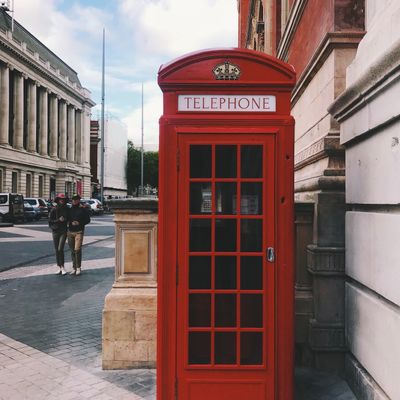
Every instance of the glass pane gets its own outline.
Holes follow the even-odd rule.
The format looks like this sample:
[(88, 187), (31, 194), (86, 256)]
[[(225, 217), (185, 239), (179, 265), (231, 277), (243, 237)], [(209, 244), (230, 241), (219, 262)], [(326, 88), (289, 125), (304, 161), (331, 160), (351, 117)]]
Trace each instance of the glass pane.
[(190, 251), (211, 251), (211, 219), (190, 219)]
[(262, 334), (261, 332), (241, 332), (241, 356), (240, 363), (243, 365), (258, 365), (262, 364), (263, 345)]
[(215, 327), (236, 327), (236, 294), (215, 294)]
[(241, 145), (241, 178), (262, 178), (262, 157), (263, 149), (262, 145)]
[(190, 145), (190, 178), (210, 178), (212, 169), (212, 156), (211, 158), (212, 150), (211, 145)]
[(192, 182), (190, 185), (190, 214), (210, 214), (212, 210), (212, 202), (211, 183), (201, 182)]
[(220, 182), (216, 184), (216, 212), (219, 214), (236, 214), (236, 200), (237, 184), (232, 182)]
[(215, 357), (215, 364), (236, 364), (236, 332), (215, 332), (215, 349), (214, 353)]
[(237, 175), (237, 145), (217, 145), (216, 148), (215, 162), (216, 168), (216, 178), (235, 178)]
[(242, 256), (241, 259), (240, 284), (240, 288), (243, 290), (263, 290), (263, 284), (262, 257), (254, 257)]
[(189, 289), (211, 289), (211, 257), (205, 256), (189, 256)]
[(215, 228), (216, 232), (215, 233), (215, 251), (236, 251), (236, 219), (216, 219)]
[(241, 327), (250, 327), (254, 328), (258, 327), (262, 327), (263, 323), (263, 295), (261, 294), (254, 295), (250, 294), (242, 294), (240, 306), (241, 306), (240, 312), (241, 318)]
[(211, 317), (211, 294), (189, 294), (189, 327), (210, 327)]
[(189, 361), (188, 359), (189, 364), (211, 364), (211, 332), (189, 332)]
[(215, 256), (215, 289), (236, 289), (237, 284), (236, 272), (237, 269), (236, 264), (236, 257), (232, 256)]
[(257, 183), (254, 182), (250, 183), (241, 183), (241, 214), (253, 215), (258, 214), (256, 215), (262, 214), (262, 183)]
[(254, 219), (241, 219), (241, 252), (257, 252), (262, 251), (262, 220)]

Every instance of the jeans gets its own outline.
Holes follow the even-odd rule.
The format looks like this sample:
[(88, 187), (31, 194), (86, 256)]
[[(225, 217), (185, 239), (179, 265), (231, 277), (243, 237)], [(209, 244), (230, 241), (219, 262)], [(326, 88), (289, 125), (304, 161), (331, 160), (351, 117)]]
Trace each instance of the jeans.
[(57, 265), (61, 267), (65, 266), (64, 265), (64, 248), (67, 236), (67, 232), (54, 232), (53, 230), (52, 234), (56, 257)]
[(73, 265), (73, 269), (76, 270), (77, 268), (81, 268), (82, 252), (82, 248), (83, 238), (84, 234), (82, 230), (78, 232), (68, 232), (67, 236), (68, 238), (68, 243), (71, 253), (71, 257)]

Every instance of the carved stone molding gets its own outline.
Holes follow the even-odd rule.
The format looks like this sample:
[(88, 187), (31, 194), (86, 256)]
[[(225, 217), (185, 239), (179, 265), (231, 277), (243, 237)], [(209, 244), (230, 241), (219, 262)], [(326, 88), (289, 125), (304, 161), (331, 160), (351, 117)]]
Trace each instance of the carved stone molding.
[(311, 274), (316, 275), (338, 275), (342, 276), (345, 272), (345, 249), (342, 247), (319, 247), (315, 245), (310, 245), (307, 249), (307, 262), (308, 270)]

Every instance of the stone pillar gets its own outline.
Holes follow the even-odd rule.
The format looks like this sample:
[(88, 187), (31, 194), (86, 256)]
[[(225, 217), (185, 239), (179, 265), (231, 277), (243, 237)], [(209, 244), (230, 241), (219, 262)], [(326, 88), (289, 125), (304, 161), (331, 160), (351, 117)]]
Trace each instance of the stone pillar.
[(314, 317), (310, 322), (309, 342), (314, 354), (315, 368), (322, 370), (344, 373), (344, 358), (346, 349), (344, 325), (345, 295), (345, 261), (344, 242), (345, 212), (346, 208), (344, 192), (321, 192), (316, 195), (314, 218), (314, 244), (308, 247), (308, 270), (313, 277)]
[(116, 224), (116, 251), (115, 282), (110, 292), (106, 297), (103, 313), (102, 354), (102, 365), (104, 369), (154, 368), (156, 361), (157, 267), (157, 239), (158, 199), (135, 198), (110, 201), (110, 206), (114, 212), (114, 220)]
[(58, 157), (58, 102), (57, 95), (52, 94), (50, 98), (50, 155), (53, 159)]
[(9, 145), (9, 73), (10, 69), (9, 69), (8, 65), (1, 65), (0, 68), (0, 130), (0, 145)]
[(14, 100), (13, 98), (14, 105), (14, 122), (13, 120), (14, 128), (14, 148), (19, 149), (23, 149), (23, 129), (24, 123), (23, 119), (24, 115), (24, 88), (23, 83), (24, 79), (21, 73), (14, 73)]
[(60, 132), (59, 149), (59, 158), (64, 161), (67, 159), (67, 105), (65, 101), (60, 101), (59, 104), (59, 128)]
[(70, 105), (67, 110), (68, 116), (68, 134), (67, 153), (67, 157), (68, 161), (73, 162), (75, 162), (75, 110), (74, 106)]
[(36, 148), (37, 145), (36, 140), (37, 118), (37, 86), (36, 82), (32, 81), (28, 81), (28, 111), (27, 109), (28, 115), (28, 144), (27, 149), (29, 152), (36, 153), (37, 149)]
[(43, 88), (40, 92), (40, 120), (40, 127), (39, 136), (40, 140), (39, 145), (39, 150), (41, 155), (48, 155), (48, 93), (47, 89)]
[(82, 113), (79, 109), (76, 112), (76, 161), (78, 164), (82, 164), (82, 117)]

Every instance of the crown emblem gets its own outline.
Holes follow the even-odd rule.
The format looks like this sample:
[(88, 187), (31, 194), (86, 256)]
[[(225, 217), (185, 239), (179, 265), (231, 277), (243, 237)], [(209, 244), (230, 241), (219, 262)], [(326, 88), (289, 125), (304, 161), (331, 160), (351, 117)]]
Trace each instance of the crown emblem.
[(233, 64), (226, 60), (223, 64), (219, 64), (214, 67), (213, 69), (213, 73), (215, 77), (216, 80), (237, 80), (239, 77), (241, 73), (240, 68), (236, 65)]

